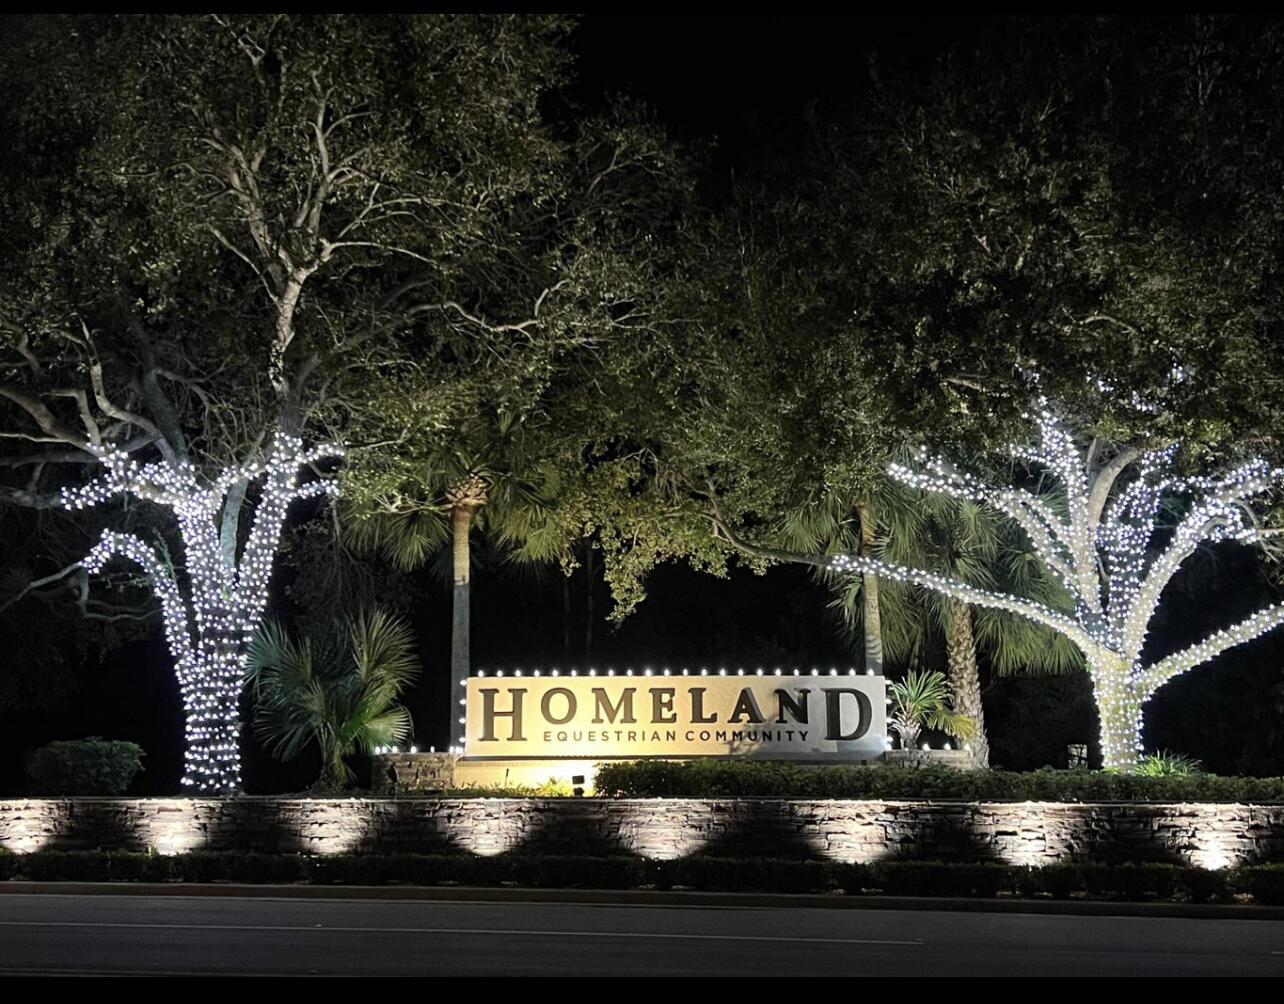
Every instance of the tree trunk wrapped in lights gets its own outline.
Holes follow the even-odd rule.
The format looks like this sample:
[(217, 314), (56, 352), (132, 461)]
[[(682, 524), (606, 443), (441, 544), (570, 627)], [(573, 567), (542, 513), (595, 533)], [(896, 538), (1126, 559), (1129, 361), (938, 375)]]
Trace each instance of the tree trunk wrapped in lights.
[[(1039, 558), (1067, 589), (1074, 603), (1071, 615), (1014, 595), (977, 588), (960, 581), (858, 555), (839, 556), (831, 565), (836, 570), (863, 574), (874, 573), (930, 588), (961, 602), (1009, 611), (1050, 627), (1070, 639), (1085, 653), (1099, 716), (1103, 765), (1130, 772), (1140, 752), (1143, 709), (1150, 697), (1169, 680), (1284, 622), (1284, 603), (1272, 605), (1194, 645), (1146, 666), (1141, 658), (1149, 627), (1165, 585), (1201, 543), (1232, 539), (1253, 544), (1261, 535), (1246, 504), (1280, 479), (1284, 472), (1256, 459), (1218, 477), (1178, 478), (1171, 474), (1175, 446), (1144, 453), (1121, 447), (1109, 461), (1099, 462), (1097, 448), (1081, 451), (1066, 428), (1046, 408), (1039, 417), (1040, 445), (1013, 450), (1014, 457), (1056, 476), (1065, 491), (1064, 512), (1048, 496), (1017, 487), (992, 487), (941, 459), (921, 454), (916, 466), (892, 465), (890, 475), (907, 485), (989, 505), (1016, 522), (1030, 539)], [(1187, 496), (1189, 506), (1165, 543), (1158, 538), (1160, 502), (1164, 495)], [(1129, 485), (1116, 491), (1121, 475), (1133, 465), (1139, 469)]]
[[(125, 493), (172, 510), (182, 539), (185, 561), (184, 574), (177, 574), (167, 555), (131, 534), (106, 531), (83, 562), (89, 572), (98, 572), (115, 555), (139, 565), (150, 578), (162, 607), (167, 642), (174, 660), (185, 713), (185, 757), (183, 785), (193, 795), (235, 795), (240, 785), (239, 720), (238, 704), (245, 676), (248, 649), (266, 605), (272, 565), (291, 501), (334, 492), (334, 483), (326, 478), (298, 484), (300, 469), (319, 460), (342, 456), (337, 445), (307, 450), (299, 439), (279, 433), (267, 460), (228, 468), (210, 482), (187, 463), (162, 461), (140, 465), (122, 451), (101, 451), (105, 475), (82, 487), (63, 490), (64, 507), (82, 509)], [(244, 547), (237, 554), (234, 529), (241, 506), (228, 504), (255, 482), (261, 482), (261, 494)], [(225, 531), (229, 520), (233, 526), (229, 548)]]

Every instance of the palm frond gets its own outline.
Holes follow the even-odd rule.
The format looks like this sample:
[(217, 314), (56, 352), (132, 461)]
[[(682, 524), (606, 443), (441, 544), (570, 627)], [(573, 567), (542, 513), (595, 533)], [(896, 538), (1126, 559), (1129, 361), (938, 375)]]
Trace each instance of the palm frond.
[(342, 523), (345, 541), (360, 552), (383, 555), (403, 572), (419, 568), (434, 553), (449, 541), (451, 530), (448, 520), (442, 511), (436, 508), (425, 506), (402, 512), (378, 513), (361, 518), (351, 516)]
[(404, 706), (396, 705), (366, 720), (363, 728), (356, 739), (357, 747), (367, 753), (379, 746), (387, 746), (404, 742), (410, 733), (412, 722), (410, 712)]
[(955, 712), (951, 706), (948, 684), (944, 675), (938, 672), (922, 672), (911, 670), (903, 680), (893, 682), (889, 688), (892, 701), (889, 712), (893, 726), (903, 735), (916, 735), (924, 727), (941, 730), (964, 740), (974, 737), (977, 723), (968, 716)]
[(359, 613), (335, 629), (295, 642), (278, 622), (265, 623), (252, 642), (250, 663), (256, 701), (254, 728), (274, 757), (292, 760), (314, 744), (322, 755), (324, 784), (349, 784), (353, 777), (343, 758), (353, 752), (404, 740), (413, 726), (408, 710), (396, 702), (402, 690), (418, 676), (413, 633), (405, 622), (380, 610)]
[(418, 673), (418, 663), (414, 653), (414, 636), (408, 625), (401, 619), (379, 610), (359, 614), (349, 626), (353, 669), (358, 679), (368, 683), (391, 684), (398, 692), (413, 681)]

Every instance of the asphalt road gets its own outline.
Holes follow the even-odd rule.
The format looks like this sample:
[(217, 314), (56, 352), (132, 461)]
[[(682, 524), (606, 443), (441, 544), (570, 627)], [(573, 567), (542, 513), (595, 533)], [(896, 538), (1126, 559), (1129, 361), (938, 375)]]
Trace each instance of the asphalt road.
[(0, 973), (331, 974), (494, 976), (569, 975), (598, 976), (1077, 976), (1284, 975), (1284, 921), (778, 907), (753, 907), (163, 896), (37, 895), (0, 895)]

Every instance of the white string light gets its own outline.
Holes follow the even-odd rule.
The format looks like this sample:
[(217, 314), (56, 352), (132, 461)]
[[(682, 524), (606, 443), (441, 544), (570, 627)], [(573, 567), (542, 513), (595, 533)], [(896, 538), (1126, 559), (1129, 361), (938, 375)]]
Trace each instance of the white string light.
[[(1142, 708), (1157, 689), (1175, 677), (1284, 623), (1284, 604), (1274, 604), (1188, 648), (1144, 667), (1141, 659), (1149, 627), (1166, 584), (1201, 543), (1234, 539), (1248, 544), (1260, 539), (1245, 503), (1284, 477), (1284, 471), (1255, 459), (1221, 476), (1180, 479), (1170, 475), (1176, 446), (1148, 452), (1139, 459), (1136, 479), (1096, 516), (1090, 486), (1100, 472), (1089, 470), (1089, 458), (1045, 405), (1039, 417), (1039, 445), (1013, 448), (1014, 458), (1041, 467), (1059, 478), (1065, 491), (1066, 515), (1056, 512), (1043, 496), (1012, 486), (994, 487), (921, 450), (915, 467), (893, 463), (888, 470), (895, 480), (917, 489), (990, 506), (1011, 519), (1025, 532), (1043, 564), (1065, 585), (1074, 602), (1073, 616), (1010, 594), (981, 589), (934, 573), (856, 555), (837, 556), (830, 565), (836, 571), (880, 576), (913, 583), (968, 603), (1013, 612), (1056, 630), (1074, 642), (1085, 654), (1099, 711), (1104, 766), (1130, 771), (1141, 751)], [(1187, 496), (1190, 506), (1165, 545), (1152, 552), (1159, 529), (1160, 501), (1166, 495)]]
[[(186, 560), (188, 597), (164, 555), (133, 535), (107, 531), (82, 562), (88, 572), (97, 574), (114, 555), (134, 562), (148, 574), (161, 604), (167, 642), (174, 660), (186, 718), (183, 787), (195, 795), (234, 795), (240, 788), (239, 705), (248, 648), (266, 606), (271, 569), (290, 503), (297, 499), (337, 493), (335, 481), (325, 478), (298, 485), (300, 469), (318, 461), (342, 457), (343, 449), (335, 444), (305, 450), (300, 439), (279, 433), (266, 460), (230, 467), (208, 482), (189, 463), (140, 463), (121, 450), (96, 451), (107, 473), (83, 487), (64, 489), (61, 503), (70, 510), (91, 507), (123, 493), (169, 508), (176, 516)], [(247, 539), (239, 555), (225, 555), (219, 538), (222, 513), (232, 487), (262, 480), (262, 490)]]

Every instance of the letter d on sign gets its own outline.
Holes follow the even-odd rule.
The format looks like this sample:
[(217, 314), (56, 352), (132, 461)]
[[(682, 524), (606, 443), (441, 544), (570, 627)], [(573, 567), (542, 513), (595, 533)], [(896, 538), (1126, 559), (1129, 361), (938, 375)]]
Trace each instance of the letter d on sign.
[[(826, 739), (833, 741), (848, 741), (858, 739), (866, 734), (870, 728), (872, 717), (872, 707), (868, 696), (859, 690), (847, 688), (825, 689), (826, 723)], [(845, 694), (855, 699), (858, 718), (855, 728), (846, 734), (842, 733), (842, 710), (841, 699)]]

